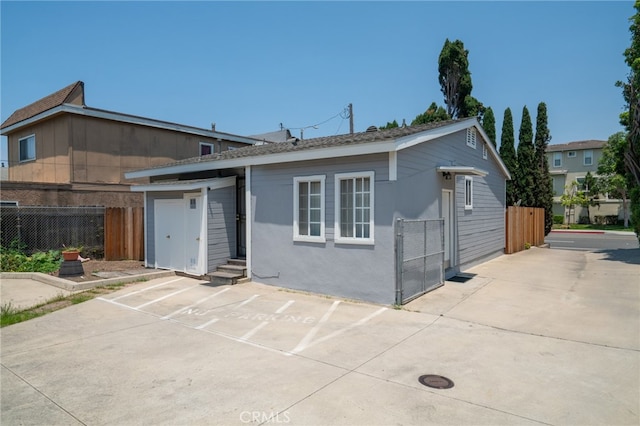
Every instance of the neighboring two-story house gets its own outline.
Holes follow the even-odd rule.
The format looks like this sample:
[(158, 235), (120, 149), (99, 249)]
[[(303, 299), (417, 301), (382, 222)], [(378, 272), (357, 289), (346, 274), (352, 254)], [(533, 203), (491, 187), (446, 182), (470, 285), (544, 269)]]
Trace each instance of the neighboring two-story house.
[[(563, 215), (565, 223), (578, 223), (581, 217), (587, 216), (587, 209), (580, 206), (575, 206), (575, 210), (571, 211), (561, 204), (561, 196), (566, 190), (571, 188), (574, 181), (578, 183), (577, 190), (589, 191), (584, 182), (585, 177), (589, 171), (593, 177), (597, 175), (598, 164), (601, 157), (603, 148), (607, 143), (602, 140), (588, 140), (559, 144), (548, 145), (546, 153), (553, 182), (554, 198), (553, 215)], [(622, 200), (609, 198), (607, 194), (598, 194), (598, 205), (589, 207), (589, 214), (591, 222), (595, 221), (595, 216), (612, 216), (617, 215), (619, 219), (624, 219), (624, 214), (622, 204)]]
[(143, 205), (142, 194), (130, 191), (131, 184), (149, 182), (145, 179), (133, 181), (124, 179), (124, 173), (143, 168), (150, 168), (178, 160), (222, 152), (227, 150), (261, 143), (259, 139), (220, 132), (89, 107), (85, 105), (84, 83), (79, 81), (14, 112), (0, 127), (0, 134), (7, 137), (9, 163), (7, 180), (2, 181), (1, 201), (15, 201), (21, 205), (126, 207)]

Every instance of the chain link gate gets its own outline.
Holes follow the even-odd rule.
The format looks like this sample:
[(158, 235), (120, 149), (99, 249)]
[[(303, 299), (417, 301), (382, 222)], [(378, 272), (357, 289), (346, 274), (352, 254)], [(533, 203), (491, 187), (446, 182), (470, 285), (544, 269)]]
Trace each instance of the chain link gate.
[(395, 228), (396, 234), (395, 248), (396, 252), (396, 304), (404, 304), (413, 299), (444, 284), (444, 218), (429, 220), (413, 220), (397, 219)]

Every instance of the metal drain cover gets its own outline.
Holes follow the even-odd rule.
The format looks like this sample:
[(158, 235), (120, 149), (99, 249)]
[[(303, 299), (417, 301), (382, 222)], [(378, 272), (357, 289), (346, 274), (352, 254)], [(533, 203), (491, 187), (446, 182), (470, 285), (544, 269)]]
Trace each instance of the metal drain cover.
[(438, 375), (423, 375), (419, 377), (419, 382), (424, 385), (432, 388), (441, 389), (448, 389), (454, 387), (454, 382), (448, 378)]

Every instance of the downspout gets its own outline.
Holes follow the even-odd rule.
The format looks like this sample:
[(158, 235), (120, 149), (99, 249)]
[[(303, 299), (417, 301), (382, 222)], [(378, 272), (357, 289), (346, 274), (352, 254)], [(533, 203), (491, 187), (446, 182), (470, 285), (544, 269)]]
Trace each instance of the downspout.
[(250, 280), (252, 277), (252, 217), (253, 219), (252, 210), (252, 205), (251, 201), (252, 197), (251, 182), (252, 184), (251, 175), (251, 165), (245, 167), (245, 195), (246, 217), (245, 224), (246, 228), (245, 232), (246, 258), (247, 276)]
[(147, 220), (149, 212), (148, 211), (148, 205), (147, 201), (148, 193), (146, 190), (143, 194), (143, 215), (144, 219), (143, 226), (144, 250), (144, 257), (145, 267), (148, 268), (151, 266), (148, 263), (148, 220)]
[(204, 186), (201, 190), (202, 200), (202, 218), (200, 227), (201, 231), (201, 239), (200, 243), (201, 245), (202, 261), (203, 263), (201, 267), (200, 272), (204, 275), (209, 274), (208, 255), (208, 219), (207, 215), (208, 209), (208, 187)]

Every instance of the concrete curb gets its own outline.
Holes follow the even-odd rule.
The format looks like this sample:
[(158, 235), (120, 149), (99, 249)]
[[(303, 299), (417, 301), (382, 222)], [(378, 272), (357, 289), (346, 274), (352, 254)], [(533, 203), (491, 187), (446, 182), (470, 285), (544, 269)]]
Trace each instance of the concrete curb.
[(42, 273), (24, 272), (4, 272), (0, 273), (0, 279), (31, 279), (39, 282), (57, 287), (71, 292), (85, 290), (96, 287), (120, 283), (128, 283), (140, 280), (148, 280), (175, 275), (175, 271), (161, 271), (123, 276), (99, 280), (96, 280), (78, 283)]

